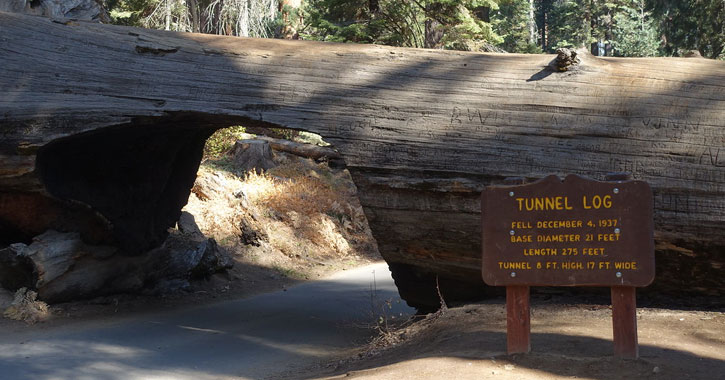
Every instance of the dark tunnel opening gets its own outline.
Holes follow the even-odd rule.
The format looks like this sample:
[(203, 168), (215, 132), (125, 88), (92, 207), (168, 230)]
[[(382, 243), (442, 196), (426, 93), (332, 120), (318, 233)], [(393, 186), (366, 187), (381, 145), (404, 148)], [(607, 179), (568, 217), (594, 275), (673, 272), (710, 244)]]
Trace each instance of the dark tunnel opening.
[(138, 120), (128, 124), (105, 128), (57, 140), (41, 148), (38, 152), (36, 169), (48, 192), (71, 208), (90, 208), (108, 222), (106, 231), (82, 226), (69, 226), (74, 230), (81, 231), (84, 240), (93, 244), (110, 244), (120, 247), (125, 254), (140, 254), (161, 244), (167, 236), (167, 229), (175, 224), (188, 197), (196, 176), (206, 139), (217, 129), (226, 126), (201, 122), (195, 118), (187, 116), (173, 118)]

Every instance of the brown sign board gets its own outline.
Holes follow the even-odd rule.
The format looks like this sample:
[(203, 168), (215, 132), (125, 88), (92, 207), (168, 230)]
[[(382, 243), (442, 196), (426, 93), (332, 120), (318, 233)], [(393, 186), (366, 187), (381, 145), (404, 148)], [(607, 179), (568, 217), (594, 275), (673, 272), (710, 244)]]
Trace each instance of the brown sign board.
[(573, 175), (567, 176), (564, 180), (552, 175), (530, 184), (511, 186), (490, 186), (485, 189), (482, 196), (483, 234), (483, 254), (482, 271), (484, 282), (493, 286), (527, 285), (546, 286), (619, 286), (640, 287), (649, 285), (654, 278), (653, 199), (649, 184), (641, 181), (600, 182)]

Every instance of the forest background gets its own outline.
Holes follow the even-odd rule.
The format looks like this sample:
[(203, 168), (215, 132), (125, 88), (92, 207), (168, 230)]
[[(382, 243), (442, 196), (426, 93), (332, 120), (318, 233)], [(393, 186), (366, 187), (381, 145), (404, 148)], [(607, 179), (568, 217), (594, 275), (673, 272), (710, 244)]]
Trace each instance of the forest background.
[(550, 53), (561, 47), (590, 49), (595, 55), (624, 56), (683, 56), (697, 54), (707, 58), (725, 59), (725, 0), (405, 0), (109, 0), (104, 0), (112, 23), (178, 31), (267, 38), (286, 38), (342, 42), (369, 43), (408, 47), (519, 53)]

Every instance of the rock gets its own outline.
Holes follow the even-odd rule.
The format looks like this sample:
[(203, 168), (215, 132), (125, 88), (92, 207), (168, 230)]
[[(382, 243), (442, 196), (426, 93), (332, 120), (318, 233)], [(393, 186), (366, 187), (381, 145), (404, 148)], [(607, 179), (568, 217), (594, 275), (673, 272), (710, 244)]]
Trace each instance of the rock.
[(210, 238), (198, 246), (197, 251), (201, 251), (201, 258), (196, 266), (193, 267), (190, 271), (192, 278), (208, 278), (210, 275), (233, 268), (233, 261), (227, 254), (220, 250), (218, 245), (214, 239)]
[(231, 153), (233, 157), (234, 168), (237, 173), (242, 174), (253, 170), (260, 173), (276, 166), (270, 144), (267, 141), (254, 139), (237, 141), (232, 149)]
[(183, 234), (188, 236), (194, 240), (203, 240), (205, 237), (201, 231), (196, 223), (194, 215), (186, 211), (182, 211), (181, 215), (177, 223), (177, 227), (179, 231)]
[(266, 240), (267, 238), (262, 230), (254, 228), (254, 225), (251, 220), (247, 220), (247, 218), (242, 218), (240, 225), (240, 240), (244, 245), (260, 246), (260, 240)]
[(198, 175), (191, 190), (200, 200), (205, 201), (218, 195), (227, 196), (226, 192), (227, 186), (227, 181), (222, 174), (217, 172), (201, 171)]

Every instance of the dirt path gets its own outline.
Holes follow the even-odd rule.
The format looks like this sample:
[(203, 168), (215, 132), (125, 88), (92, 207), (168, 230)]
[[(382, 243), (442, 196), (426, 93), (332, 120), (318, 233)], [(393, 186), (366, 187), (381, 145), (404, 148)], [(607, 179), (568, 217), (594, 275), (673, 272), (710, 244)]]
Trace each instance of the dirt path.
[[(318, 281), (312, 281), (288, 289), (251, 298), (177, 310), (90, 322), (80, 325), (0, 333), (0, 379), (92, 379), (96, 380), (169, 379), (185, 380), (256, 379), (346, 352), (370, 338), (376, 318), (372, 313), (373, 301), (397, 300), (397, 291), (384, 262), (338, 273)], [(409, 309), (396, 302), (390, 312), (409, 313)]]
[(353, 357), (319, 365), (309, 369), (305, 375), (296, 374), (281, 378), (336, 379), (505, 379), (566, 379), (575, 378), (598, 379), (714, 379), (725, 377), (725, 314), (721, 311), (685, 311), (649, 308), (638, 309), (638, 323), (640, 350), (640, 360), (620, 360), (612, 357), (612, 338), (611, 311), (608, 306), (596, 305), (540, 304), (532, 309), (532, 354), (506, 356), (505, 313), (503, 299), (493, 303), (480, 304), (451, 309), (440, 315), (430, 315), (425, 319), (388, 336), (388, 345), (380, 349), (370, 345)]

